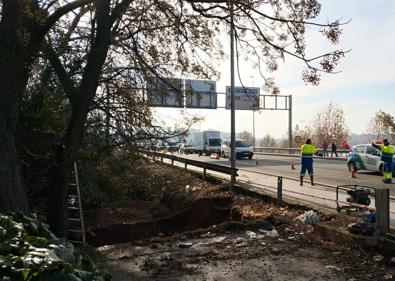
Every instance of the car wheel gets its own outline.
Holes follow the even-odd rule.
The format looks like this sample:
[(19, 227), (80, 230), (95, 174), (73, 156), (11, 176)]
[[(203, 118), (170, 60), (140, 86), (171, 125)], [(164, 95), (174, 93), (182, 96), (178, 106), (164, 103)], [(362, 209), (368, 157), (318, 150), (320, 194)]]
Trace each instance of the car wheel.
[(251, 160), (252, 158), (252, 156), (248, 156), (248, 159)]
[(223, 152), (222, 150), (221, 155), (224, 159), (225, 157), (226, 159), (224, 151)]
[(356, 171), (356, 167), (354, 162), (349, 162), (348, 165), (348, 169), (350, 173), (352, 170)]
[(382, 163), (379, 167), (379, 174), (382, 176), (384, 172), (383, 171), (384, 168)]

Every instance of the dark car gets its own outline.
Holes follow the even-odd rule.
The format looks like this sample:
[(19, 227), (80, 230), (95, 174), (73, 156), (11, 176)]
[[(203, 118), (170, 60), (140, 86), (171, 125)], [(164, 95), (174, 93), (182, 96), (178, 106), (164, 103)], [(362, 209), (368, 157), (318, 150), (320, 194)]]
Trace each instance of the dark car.
[(182, 144), (179, 149), (179, 153), (182, 154), (194, 154), (195, 152), (195, 147), (189, 144)]
[(179, 146), (177, 142), (169, 142), (165, 144), (167, 145), (166, 146), (165, 151), (168, 152), (178, 152), (179, 148)]

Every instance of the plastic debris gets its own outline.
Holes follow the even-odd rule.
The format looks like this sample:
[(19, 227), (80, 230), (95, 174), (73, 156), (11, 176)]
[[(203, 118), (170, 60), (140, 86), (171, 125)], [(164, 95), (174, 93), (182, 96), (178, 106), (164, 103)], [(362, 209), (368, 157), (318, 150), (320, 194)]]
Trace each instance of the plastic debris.
[(278, 231), (274, 228), (270, 231), (269, 231), (262, 229), (260, 229), (258, 230), (266, 236), (272, 238), (278, 238), (279, 236), (279, 235)]
[(183, 248), (187, 248), (192, 246), (194, 244), (190, 242), (181, 242), (183, 243), (179, 243), (178, 246), (178, 247)]
[(384, 257), (380, 255), (377, 255), (373, 257), (373, 260), (377, 262), (378, 262), (382, 261)]
[(203, 238), (210, 237), (214, 237), (217, 235), (215, 233), (207, 232), (206, 234), (202, 234), (201, 237)]
[(221, 237), (214, 238), (212, 241), (215, 243), (219, 243), (223, 242), (226, 238), (225, 236), (219, 236)]
[(304, 223), (307, 224), (317, 224), (320, 220), (319, 215), (312, 210), (309, 210), (303, 214), (295, 218), (295, 219), (299, 220)]
[(250, 239), (256, 238), (257, 234), (255, 232), (251, 231), (246, 231), (246, 235), (250, 238), (252, 238)]

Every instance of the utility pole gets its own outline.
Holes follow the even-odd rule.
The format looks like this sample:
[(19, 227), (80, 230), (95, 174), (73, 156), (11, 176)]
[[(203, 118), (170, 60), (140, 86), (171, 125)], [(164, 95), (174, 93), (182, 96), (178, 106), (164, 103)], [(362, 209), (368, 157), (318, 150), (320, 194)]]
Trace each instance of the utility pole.
[(234, 185), (236, 180), (236, 171), (235, 173), (236, 165), (236, 158), (235, 151), (236, 153), (235, 144), (235, 110), (234, 87), (234, 49), (234, 21), (233, 0), (230, 0), (230, 46), (231, 80), (231, 87), (230, 91), (231, 97), (231, 167), (232, 169), (230, 185), (230, 189), (231, 193), (234, 189)]
[(289, 95), (289, 105), (288, 103), (289, 108), (288, 125), (289, 126), (288, 131), (288, 136), (290, 153), (291, 153), (292, 143), (292, 95)]

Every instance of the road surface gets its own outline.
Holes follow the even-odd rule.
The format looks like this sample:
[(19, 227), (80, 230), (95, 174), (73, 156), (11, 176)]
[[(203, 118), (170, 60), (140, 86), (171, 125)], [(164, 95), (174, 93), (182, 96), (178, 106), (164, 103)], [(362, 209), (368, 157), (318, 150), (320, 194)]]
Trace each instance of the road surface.
[[(395, 196), (395, 185), (387, 185), (382, 182), (383, 177), (378, 174), (378, 173), (366, 171), (359, 171), (357, 174), (357, 178), (351, 178), (347, 166), (346, 161), (342, 160), (338, 160), (317, 158), (318, 159), (314, 159), (314, 166), (315, 182), (335, 186), (347, 184), (355, 184), (376, 187), (384, 187), (393, 186), (394, 188), (392, 195)], [(252, 172), (265, 173), (292, 178), (298, 181), (300, 170), (300, 158), (287, 156), (265, 155), (254, 155), (254, 159), (250, 160), (246, 159), (236, 160), (236, 168), (243, 170), (247, 170)], [(229, 159), (219, 158), (221, 159), (211, 159), (207, 156), (199, 156), (196, 154), (186, 155), (189, 158), (201, 161), (213, 162), (222, 165), (230, 166), (230, 162)], [(290, 169), (292, 161), (294, 162), (295, 170)], [(309, 181), (309, 176), (305, 175), (305, 181)], [(258, 160), (258, 167), (256, 164), (256, 160)]]

